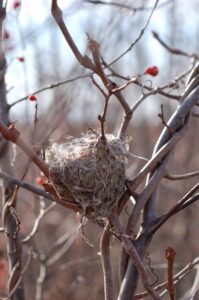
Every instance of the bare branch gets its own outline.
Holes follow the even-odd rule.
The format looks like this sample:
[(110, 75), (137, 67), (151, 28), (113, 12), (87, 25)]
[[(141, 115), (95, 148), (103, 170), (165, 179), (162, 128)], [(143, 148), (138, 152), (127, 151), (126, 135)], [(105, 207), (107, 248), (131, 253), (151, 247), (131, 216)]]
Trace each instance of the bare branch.
[(195, 54), (191, 53), (188, 53), (182, 50), (175, 48), (173, 48), (169, 46), (162, 40), (157, 32), (153, 31), (152, 30), (153, 37), (166, 49), (171, 53), (177, 55), (186, 56), (184, 57), (194, 58), (198, 60), (199, 60), (199, 56)]
[(176, 254), (175, 250), (171, 247), (168, 247), (165, 252), (165, 257), (167, 260), (167, 276), (168, 280), (167, 289), (170, 296), (170, 300), (174, 300), (175, 298), (174, 278), (173, 273), (174, 262), (174, 258)]
[(100, 243), (101, 259), (103, 269), (104, 277), (104, 286), (105, 300), (113, 300), (114, 298), (114, 294), (113, 283), (111, 267), (110, 258), (110, 235), (111, 237), (110, 231), (110, 227), (111, 227), (109, 222), (107, 222), (102, 234)]
[[(91, 73), (83, 75), (81, 75), (77, 76), (67, 80), (62, 81), (45, 86), (31, 93), (32, 94), (36, 95), (44, 91), (51, 89), (67, 84), (81, 79), (88, 78), (90, 77)], [(9, 105), (9, 108), (11, 108), (17, 104), (21, 103), (23, 101), (28, 99), (29, 94), (13, 102)]]
[(113, 60), (108, 64), (110, 66), (117, 62), (119, 60), (129, 52), (130, 52), (133, 47), (139, 42), (143, 35), (145, 31), (148, 26), (151, 19), (156, 8), (158, 4), (159, 0), (156, 0), (154, 5), (148, 18), (144, 26), (140, 32), (138, 36), (132, 44), (121, 54), (116, 58)]
[[(100, 0), (84, 0), (84, 1), (92, 4), (103, 5), (111, 6), (116, 7), (123, 9), (127, 9), (128, 10), (133, 11), (133, 13), (136, 13), (138, 11), (142, 11), (151, 10), (152, 8), (153, 7), (146, 6), (132, 7), (134, 6), (127, 5), (123, 3), (115, 2), (113, 1), (107, 2)], [(163, 3), (159, 4), (157, 8), (159, 8), (168, 4), (172, 2), (174, 0), (168, 0)]]
[(51, 203), (46, 209), (42, 209), (41, 207), (40, 212), (39, 214), (35, 220), (34, 225), (31, 232), (22, 240), (22, 243), (26, 243), (30, 241), (35, 235), (38, 230), (39, 225), (44, 216), (55, 206), (55, 203)]
[(196, 171), (188, 173), (184, 174), (176, 175), (171, 174), (167, 174), (165, 177), (166, 179), (174, 181), (177, 180), (183, 180), (188, 179), (199, 176), (199, 171)]
[(20, 134), (17, 130), (14, 125), (11, 125), (9, 128), (5, 126), (1, 121), (0, 124), (0, 131), (4, 138), (14, 143), (22, 149), (28, 156), (38, 167), (44, 174), (48, 179), (49, 177), (49, 173), (48, 168), (45, 162), (41, 160), (31, 148), (20, 138)]
[(135, 264), (136, 267), (142, 279), (142, 282), (145, 288), (151, 296), (154, 299), (158, 300), (162, 299), (160, 297), (154, 290), (151, 286), (143, 263), (137, 252), (135, 247), (134, 247), (133, 243), (130, 239), (130, 237), (126, 235), (125, 231), (122, 227), (117, 216), (115, 215), (111, 215), (110, 217), (110, 221), (113, 225), (117, 233), (119, 233), (120, 237), (127, 252)]
[[(154, 234), (168, 219), (179, 211), (183, 209), (187, 202), (190, 204), (189, 202), (189, 198), (192, 204), (192, 200), (193, 201), (191, 197), (199, 188), (199, 183), (197, 183), (185, 196), (181, 198), (175, 206), (170, 209), (167, 213), (160, 217), (156, 224), (154, 226), (151, 230), (151, 233)], [(198, 194), (196, 194), (196, 199), (194, 198), (193, 197), (194, 201), (198, 200)]]
[(54, 201), (54, 199), (47, 193), (43, 190), (32, 185), (26, 182), (19, 180), (16, 178), (9, 175), (5, 173), (0, 171), (0, 178), (2, 178), (6, 180), (15, 185), (19, 186), (36, 194), (52, 201)]
[(76, 58), (82, 66), (91, 70), (94, 72), (95, 72), (95, 67), (94, 65), (88, 56), (82, 56), (82, 55), (78, 49), (71, 36), (64, 22), (63, 18), (63, 14), (60, 8), (58, 7), (57, 0), (52, 0), (51, 5), (51, 12), (62, 33), (64, 37), (71, 49)]
[[(199, 257), (196, 257), (193, 262), (190, 263), (176, 274), (173, 278), (174, 278), (174, 283), (176, 284), (188, 274), (189, 274), (191, 270), (199, 264)], [(144, 297), (148, 296), (148, 292), (144, 292), (139, 294), (138, 294), (133, 297), (133, 300), (140, 299), (144, 298)], [(160, 284), (153, 289), (157, 290), (161, 290), (161, 289), (166, 287), (167, 283), (167, 281)], [(167, 290), (164, 291), (168, 292)]]
[(145, 165), (140, 171), (139, 173), (133, 180), (129, 181), (129, 189), (131, 189), (132, 193), (137, 188), (147, 175), (147, 174), (155, 168), (159, 163), (162, 159), (164, 157), (172, 150), (177, 143), (186, 133), (188, 129), (188, 122), (187, 122), (180, 131), (176, 132), (167, 143), (164, 144), (154, 155)]

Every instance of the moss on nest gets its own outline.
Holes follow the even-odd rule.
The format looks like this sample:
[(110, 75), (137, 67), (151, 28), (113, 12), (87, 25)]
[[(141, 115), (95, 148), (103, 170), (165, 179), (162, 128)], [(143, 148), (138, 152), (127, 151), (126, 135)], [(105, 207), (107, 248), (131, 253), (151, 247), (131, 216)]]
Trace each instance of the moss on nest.
[(126, 178), (125, 173), (125, 162), (127, 152), (123, 141), (111, 135), (106, 135), (106, 138), (99, 137), (97, 134), (91, 133), (87, 133), (78, 138), (73, 138), (67, 141), (63, 144), (52, 144), (48, 149), (46, 156), (50, 172), (50, 178), (62, 199), (66, 201), (72, 201), (79, 204), (85, 213), (89, 207), (98, 216), (107, 216), (109, 210), (113, 208), (117, 204), (119, 199), (125, 190), (125, 182)]

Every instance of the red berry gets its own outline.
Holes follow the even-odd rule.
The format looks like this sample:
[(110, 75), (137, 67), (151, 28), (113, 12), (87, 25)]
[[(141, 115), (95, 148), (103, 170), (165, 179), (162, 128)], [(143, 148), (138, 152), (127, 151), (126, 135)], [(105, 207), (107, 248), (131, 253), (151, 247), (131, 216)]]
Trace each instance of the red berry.
[(6, 40), (10, 38), (10, 35), (8, 31), (6, 30), (4, 30), (3, 33), (3, 39)]
[(36, 180), (35, 180), (38, 185), (43, 185), (45, 182), (45, 177), (37, 177)]
[(17, 9), (21, 6), (21, 2), (16, 0), (15, 0), (12, 5), (13, 9)]
[(28, 100), (33, 101), (37, 101), (37, 97), (34, 95), (29, 95)]
[(159, 71), (158, 67), (156, 66), (151, 66), (153, 67), (148, 67), (150, 68), (145, 69), (144, 74), (146, 74), (150, 75), (154, 77), (158, 75)]
[(25, 60), (23, 56), (18, 56), (17, 58), (19, 62), (24, 62), (24, 60)]

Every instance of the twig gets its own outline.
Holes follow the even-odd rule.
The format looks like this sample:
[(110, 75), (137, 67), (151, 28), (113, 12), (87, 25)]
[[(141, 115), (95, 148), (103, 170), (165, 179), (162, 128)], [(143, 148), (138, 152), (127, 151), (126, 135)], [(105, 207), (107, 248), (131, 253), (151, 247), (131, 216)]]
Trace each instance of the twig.
[(123, 89), (131, 83), (133, 83), (149, 91), (154, 91), (154, 94), (161, 94), (161, 95), (170, 99), (176, 100), (179, 101), (181, 97), (181, 96), (168, 93), (164, 92), (165, 89), (171, 88), (175, 88), (175, 89), (179, 88), (179, 86), (178, 82), (188, 75), (192, 69), (192, 67), (185, 71), (181, 73), (169, 82), (153, 88), (146, 85), (141, 82), (140, 83), (139, 76), (141, 75), (131, 77), (131, 78), (123, 76), (111, 68), (102, 57), (102, 61), (105, 67), (109, 69), (111, 72), (111, 76), (113, 76), (124, 80), (127, 81), (126, 83), (117, 88), (118, 90)]
[(189, 199), (199, 188), (199, 183), (197, 183), (186, 195), (181, 198), (175, 206), (170, 209), (167, 213), (160, 217), (159, 218), (159, 219), (152, 229), (151, 230), (151, 234), (154, 234), (169, 218), (178, 212)]
[[(58, 87), (62, 85), (70, 83), (75, 81), (78, 80), (85, 78), (88, 78), (91, 74), (92, 73), (88, 73), (88, 74), (77, 76), (73, 78), (67, 80), (61, 81), (60, 82), (51, 84), (34, 91), (33, 93), (30, 93), (36, 95), (46, 90), (52, 89), (56, 87)], [(9, 108), (11, 108), (17, 104), (18, 104), (23, 101), (28, 99), (29, 94), (15, 101), (10, 104), (9, 103)]]
[(173, 273), (174, 258), (176, 254), (175, 250), (171, 247), (168, 247), (165, 252), (165, 257), (167, 260), (167, 281), (168, 279), (167, 289), (170, 296), (170, 300), (174, 300), (175, 298), (174, 278)]
[(164, 159), (161, 163), (161, 164), (156, 170), (156, 171), (150, 179), (150, 180), (140, 195), (137, 196), (135, 206), (129, 219), (127, 229), (128, 227), (127, 234), (131, 234), (133, 229), (136, 225), (139, 219), (141, 212), (144, 208), (147, 202), (154, 191), (157, 187), (161, 180), (164, 176), (167, 170), (166, 169), (167, 166), (170, 158), (170, 152)]
[(92, 82), (97, 88), (106, 99), (107, 95), (104, 91), (95, 80), (92, 74), (91, 77)]
[(132, 44), (121, 54), (116, 58), (109, 63), (108, 65), (110, 66), (117, 62), (119, 60), (129, 52), (139, 41), (142, 37), (145, 31), (148, 26), (154, 12), (158, 4), (159, 0), (156, 0), (154, 5), (148, 18), (144, 26), (140, 32), (138, 36)]
[(0, 178), (2, 178), (6, 180), (15, 185), (19, 186), (36, 194), (52, 201), (54, 201), (54, 199), (47, 193), (43, 190), (32, 185), (31, 185), (28, 183), (20, 180), (5, 173), (0, 171)]
[(41, 207), (40, 212), (39, 214), (35, 220), (32, 230), (22, 241), (22, 243), (26, 243), (28, 242), (34, 237), (38, 230), (39, 225), (44, 216), (55, 206), (55, 203), (51, 203), (46, 209), (42, 209)]
[(82, 224), (79, 224), (77, 225), (70, 230), (65, 233), (61, 236), (54, 242), (52, 246), (48, 251), (47, 256), (46, 254), (47, 259), (51, 257), (52, 257), (53, 254), (65, 244), (70, 237), (74, 235), (76, 236), (79, 229), (81, 225)]
[(199, 176), (199, 171), (196, 171), (188, 173), (184, 174), (176, 175), (171, 174), (167, 174), (165, 177), (166, 179), (174, 181), (177, 180), (182, 180), (191, 178)]
[(105, 126), (104, 126), (105, 124), (107, 111), (108, 107), (108, 103), (110, 96), (110, 94), (105, 97), (105, 101), (104, 110), (102, 116), (100, 115), (98, 115), (98, 120), (100, 121), (101, 127), (101, 134), (104, 139), (105, 137)]
[(13, 124), (8, 128), (0, 121), (0, 131), (4, 138), (7, 140), (12, 142), (21, 148), (28, 156), (39, 168), (44, 174), (48, 179), (49, 177), (49, 173), (48, 168), (45, 162), (41, 160), (31, 148), (25, 144), (23, 140), (20, 138), (20, 134), (17, 130)]
[(124, 9), (132, 10), (134, 13), (139, 10), (143, 10), (146, 8), (142, 7), (135, 8), (129, 5), (123, 4), (117, 2), (111, 1), (112, 2), (107, 2), (99, 0), (83, 0), (86, 2), (97, 5), (99, 4), (101, 5), (105, 5), (112, 6)]
[(140, 171), (139, 173), (133, 180), (129, 181), (129, 190), (130, 188), (132, 192), (132, 194), (135, 190), (140, 184), (144, 179), (148, 173), (154, 169), (160, 162), (164, 156), (171, 151), (180, 139), (184, 136), (188, 129), (188, 122), (186, 122), (180, 131), (176, 132), (167, 143), (164, 144), (145, 165)]
[(12, 296), (15, 292), (19, 286), (22, 280), (22, 277), (27, 270), (30, 264), (32, 257), (32, 252), (30, 248), (28, 255), (27, 261), (26, 261), (25, 265), (21, 271), (21, 273), (17, 281), (16, 282), (15, 286), (9, 291), (9, 295), (7, 296), (9, 296), (8, 300), (10, 300)]
[[(107, 2), (99, 0), (83, 0), (86, 2), (93, 4), (102, 5), (106, 5), (116, 7), (123, 9), (126, 9), (134, 12), (135, 14), (138, 10), (139, 11), (151, 10), (153, 8), (149, 6), (147, 6), (147, 7), (143, 5), (144, 6), (135, 7), (122, 3), (111, 1)], [(174, 0), (169, 0), (162, 3), (156, 8), (159, 8), (168, 4), (172, 2)]]
[(38, 101), (36, 101), (35, 104), (35, 109), (34, 118), (33, 127), (32, 142), (33, 146), (35, 144), (35, 140), (36, 130), (38, 119)]
[(153, 31), (152, 30), (152, 34), (155, 39), (166, 49), (171, 53), (177, 55), (186, 56), (184, 57), (194, 58), (198, 60), (199, 60), (199, 56), (195, 54), (191, 53), (188, 53), (182, 50), (175, 48), (173, 48), (167, 44), (162, 40), (157, 32)]
[(36, 285), (36, 292), (35, 299), (38, 300), (42, 300), (43, 298), (43, 285), (47, 275), (47, 271), (46, 260), (45, 256), (40, 255), (39, 258), (39, 263), (40, 261), (39, 268), (39, 274), (37, 278)]
[(142, 279), (142, 282), (145, 288), (151, 296), (152, 298), (157, 300), (161, 300), (160, 296), (156, 293), (156, 292), (151, 286), (143, 263), (137, 252), (135, 247), (134, 247), (133, 243), (130, 239), (128, 235), (126, 235), (125, 231), (121, 225), (119, 221), (118, 217), (119, 216), (111, 214), (113, 215), (110, 215), (110, 221), (111, 223), (114, 227), (117, 233), (119, 234), (126, 251), (132, 259)]
[(89, 255), (85, 257), (79, 258), (75, 258), (74, 260), (70, 260), (70, 261), (66, 263), (61, 265), (59, 268), (61, 270), (65, 270), (70, 268), (74, 266), (75, 267), (79, 268), (79, 264), (85, 264), (87, 267), (90, 263), (92, 266), (94, 262), (95, 263), (100, 264), (101, 263), (99, 257), (99, 255), (95, 254), (93, 255)]
[(173, 133), (174, 133), (172, 129), (172, 127), (171, 129), (165, 120), (164, 112), (163, 108), (164, 108), (163, 104), (161, 104), (161, 113), (158, 114), (158, 118), (159, 116), (162, 121), (162, 123), (168, 130), (170, 137), (172, 137)]
[(76, 239), (76, 234), (72, 235), (60, 244), (61, 247), (60, 248), (54, 255), (50, 257), (48, 255), (46, 258), (46, 267), (51, 266), (57, 263), (57, 261), (63, 257), (71, 247), (74, 243)]
[(64, 37), (71, 49), (76, 58), (82, 66), (89, 69), (94, 72), (96, 71), (93, 63), (87, 55), (83, 56), (80, 52), (73, 40), (64, 22), (63, 18), (63, 14), (57, 3), (57, 0), (52, 0), (51, 5), (51, 12)]
[(90, 50), (92, 54), (93, 59), (95, 66), (95, 73), (98, 74), (104, 84), (105, 87), (108, 87), (110, 83), (110, 82), (105, 73), (102, 66), (100, 59), (100, 52), (99, 50), (100, 46), (95, 40), (88, 37), (88, 45)]
[[(99, 44), (94, 40), (89, 38), (89, 48), (92, 52), (93, 60), (95, 64), (95, 71), (101, 79), (104, 84), (104, 85), (109, 91), (109, 96), (108, 94), (107, 99), (109, 98), (111, 94), (114, 94), (120, 103), (123, 108), (124, 112), (124, 114), (122, 124), (120, 129), (118, 135), (120, 138), (124, 138), (126, 131), (127, 128), (132, 116), (132, 111), (131, 113), (130, 107), (122, 94), (115, 83), (110, 81), (106, 75), (102, 67), (102, 65), (100, 59)], [(100, 123), (103, 124), (103, 122)], [(107, 111), (107, 106), (106, 109)]]
[(105, 300), (113, 300), (114, 298), (114, 291), (113, 284), (111, 267), (110, 258), (110, 248), (109, 242), (110, 244), (110, 235), (111, 237), (110, 230), (110, 223), (107, 221), (101, 237), (100, 245), (101, 259), (103, 269), (104, 283), (104, 288)]
[[(197, 265), (199, 264), (199, 257), (196, 257), (193, 262), (190, 263), (181, 270), (173, 277), (174, 279), (174, 284), (176, 284), (188, 274), (189, 274), (192, 269)], [(140, 299), (144, 298), (144, 297), (148, 296), (148, 292), (144, 292), (139, 294), (138, 294), (133, 297), (133, 300)], [(157, 290), (162, 290), (160, 289), (165, 288), (168, 282), (166, 281), (158, 285), (153, 289)], [(165, 291), (168, 292), (168, 290)]]

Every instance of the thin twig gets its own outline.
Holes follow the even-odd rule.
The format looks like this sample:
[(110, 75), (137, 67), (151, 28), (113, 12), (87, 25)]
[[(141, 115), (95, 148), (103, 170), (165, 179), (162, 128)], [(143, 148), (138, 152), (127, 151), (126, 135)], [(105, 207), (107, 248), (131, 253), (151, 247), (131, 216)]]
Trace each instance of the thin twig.
[(116, 58), (109, 63), (108, 65), (110, 66), (114, 64), (124, 56), (139, 42), (143, 35), (145, 31), (148, 26), (151, 19), (156, 8), (158, 4), (159, 0), (156, 0), (154, 5), (148, 18), (144, 26), (141, 30), (134, 42), (121, 54)]
[(149, 282), (148, 276), (147, 274), (143, 263), (137, 252), (137, 251), (129, 237), (121, 225), (119, 221), (119, 220), (118, 216), (112, 214), (111, 216), (110, 214), (110, 221), (111, 223), (114, 227), (117, 233), (119, 234), (124, 246), (126, 250), (126, 251), (132, 259), (142, 279), (142, 282), (145, 288), (151, 296), (152, 298), (157, 300), (161, 300), (160, 296), (156, 293), (156, 292), (151, 286)]
[[(55, 87), (59, 87), (59, 86), (67, 84), (75, 81), (78, 80), (85, 78), (90, 78), (88, 77), (92, 74), (90, 73), (87, 74), (78, 76), (77, 76), (73, 78), (55, 83), (45, 86), (37, 90), (36, 90), (32, 93), (30, 93), (36, 95), (44, 91), (55, 88)], [(17, 104), (18, 104), (23, 101), (28, 99), (29, 94), (13, 102), (9, 105), (9, 108), (11, 108)]]
[(167, 285), (167, 289), (170, 296), (170, 300), (174, 300), (175, 298), (174, 278), (173, 273), (174, 262), (174, 258), (176, 254), (175, 250), (171, 247), (168, 247), (165, 252), (165, 257), (167, 260), (167, 281), (168, 281)]
[(103, 269), (104, 283), (104, 288), (105, 300), (113, 300), (114, 298), (114, 292), (113, 283), (111, 266), (110, 259), (110, 235), (111, 237), (110, 230), (110, 223), (107, 221), (101, 237), (100, 245), (101, 259)]
[(105, 101), (104, 110), (102, 115), (98, 115), (98, 120), (100, 121), (101, 127), (101, 132), (102, 138), (106, 139), (105, 138), (105, 124), (107, 111), (108, 107), (108, 103), (110, 96), (110, 94), (105, 97)]
[(190, 191), (179, 200), (177, 204), (172, 207), (168, 212), (160, 217), (159, 218), (157, 222), (151, 230), (150, 229), (152, 235), (153, 234), (169, 219), (169, 218), (175, 214), (181, 209), (183, 208), (183, 206), (196, 191), (198, 191), (199, 187), (199, 183), (197, 183)]
[[(173, 277), (174, 279), (174, 283), (176, 284), (188, 274), (189, 274), (192, 269), (197, 265), (199, 264), (199, 257), (198, 257), (194, 259), (193, 262), (190, 263), (181, 270)], [(140, 299), (144, 298), (144, 297), (148, 296), (148, 292), (144, 292), (139, 294), (138, 294), (133, 297), (133, 300)], [(164, 282), (158, 285), (153, 289), (157, 290), (161, 290), (161, 289), (166, 287), (167, 283), (167, 281)], [(167, 292), (168, 292), (168, 290), (164, 290)]]
[(93, 63), (89, 57), (85, 55), (85, 56), (82, 55), (77, 47), (66, 26), (63, 19), (63, 14), (57, 3), (57, 0), (52, 0), (51, 5), (51, 12), (64, 37), (71, 49), (76, 58), (80, 64), (86, 68), (90, 69), (91, 71), (95, 72), (95, 67)]
[(52, 201), (53, 201), (53, 198), (47, 193), (43, 190), (32, 185), (26, 182), (20, 180), (7, 174), (4, 172), (0, 171), (0, 178), (2, 178), (6, 180), (15, 185), (19, 186), (36, 194)]
[(184, 136), (188, 129), (188, 123), (190, 122), (186, 122), (182, 128), (182, 129), (175, 133), (168, 142), (163, 145), (145, 165), (140, 171), (139, 173), (133, 180), (129, 181), (129, 188), (131, 188), (132, 192), (132, 194), (135, 190), (140, 184), (144, 179), (150, 171), (151, 171), (159, 164), (163, 157), (171, 151), (180, 139)]
[[(120, 8), (121, 9), (126, 9), (134, 12), (135, 14), (138, 11), (143, 11), (150, 10), (153, 8), (150, 6), (145, 6), (133, 7), (133, 6), (122, 3), (111, 1), (107, 2), (100, 0), (84, 0), (84, 1), (92, 4), (103, 5), (111, 6)], [(174, 0), (168, 0), (163, 3), (159, 4), (157, 8), (159, 8), (163, 6), (167, 5), (173, 1)]]
[(44, 209), (40, 209), (40, 213), (39, 214), (35, 220), (33, 227), (31, 231), (22, 241), (22, 243), (26, 243), (28, 242), (34, 237), (38, 230), (39, 225), (44, 216), (55, 206), (55, 203), (51, 203), (48, 207)]
[(183, 180), (188, 179), (199, 176), (199, 171), (195, 171), (193, 172), (182, 174), (177, 175), (171, 174), (167, 174), (165, 177), (166, 179), (174, 181), (177, 180)]
[(162, 123), (168, 130), (170, 137), (172, 136), (174, 132), (173, 132), (172, 128), (170, 128), (165, 119), (164, 112), (164, 107), (162, 103), (161, 106), (161, 113), (158, 114), (158, 117), (161, 119)]
[(153, 31), (152, 30), (152, 34), (155, 39), (166, 49), (171, 53), (177, 55), (186, 56), (184, 57), (194, 58), (198, 60), (199, 60), (199, 56), (196, 54), (192, 53), (188, 53), (180, 49), (174, 48), (170, 46), (162, 40), (157, 32)]

